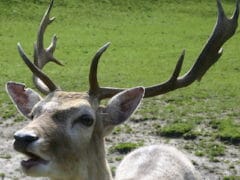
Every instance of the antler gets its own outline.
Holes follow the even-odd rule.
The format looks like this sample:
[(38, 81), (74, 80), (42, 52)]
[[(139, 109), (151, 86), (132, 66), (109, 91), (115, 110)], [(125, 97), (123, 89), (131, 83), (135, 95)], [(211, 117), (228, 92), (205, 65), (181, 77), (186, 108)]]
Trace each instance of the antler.
[[(222, 6), (220, 0), (217, 0), (218, 14), (217, 21), (212, 34), (190, 70), (185, 74), (181, 77), (179, 77), (184, 59), (185, 51), (183, 51), (178, 61), (171, 77), (165, 82), (160, 84), (145, 88), (145, 98), (167, 93), (176, 89), (188, 86), (196, 80), (200, 81), (201, 79), (208, 70), (221, 56), (223, 51), (222, 46), (228, 39), (232, 37), (235, 32), (238, 25), (239, 9), (239, 1), (237, 0), (236, 7), (235, 11), (232, 17), (228, 19), (225, 14)], [(90, 88), (89, 93), (94, 96), (96, 96), (99, 100), (111, 97), (117, 93), (122, 91), (125, 89), (116, 88), (100, 87), (97, 78), (97, 67), (100, 57), (110, 44), (108, 43), (101, 48), (100, 48), (92, 60), (92, 64), (90, 70), (89, 78)]]
[[(43, 17), (40, 24), (37, 37), (37, 41), (34, 45), (34, 65), (36, 66), (31, 65), (30, 69), (33, 73), (33, 81), (35, 85), (42, 93), (46, 94), (57, 89), (57, 87), (50, 79), (50, 78), (41, 71), (46, 64), (51, 61), (59, 65), (62, 65), (62, 63), (56, 59), (53, 55), (54, 51), (55, 51), (57, 39), (56, 35), (53, 36), (52, 41), (48, 48), (44, 49), (44, 33), (48, 25), (52, 23), (55, 19), (55, 17), (49, 18), (50, 12), (52, 8), (54, 1), (55, 0), (51, 0), (50, 4)], [(18, 49), (21, 57), (22, 57), (24, 61), (27, 65), (31, 63), (32, 64), (30, 60), (28, 59), (21, 46), (19, 42), (18, 47)]]
[(21, 46), (19, 42), (18, 44), (18, 50), (20, 55), (25, 63), (29, 68), (32, 72), (34, 76), (36, 76), (41, 79), (41, 80), (47, 87), (50, 93), (51, 92), (52, 92), (58, 89), (58, 87), (53, 83), (49, 77), (40, 70), (37, 66), (32, 63), (26, 55)]

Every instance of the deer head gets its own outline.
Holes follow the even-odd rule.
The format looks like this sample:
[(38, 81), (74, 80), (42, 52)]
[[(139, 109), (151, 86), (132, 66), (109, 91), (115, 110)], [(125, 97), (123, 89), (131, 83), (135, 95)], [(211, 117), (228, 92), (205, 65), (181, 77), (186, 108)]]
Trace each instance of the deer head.
[[(97, 68), (99, 60), (101, 56), (109, 46), (109, 42), (98, 50), (93, 58), (89, 75), (89, 90), (86, 92), (66, 92), (60, 89), (41, 69), (49, 62), (52, 61), (60, 65), (62, 65), (53, 55), (56, 45), (56, 36), (54, 36), (51, 44), (48, 48), (44, 49), (43, 44), (43, 39), (44, 33), (47, 27), (55, 18), (48, 18), (53, 4), (52, 0), (41, 22), (34, 50), (34, 63), (31, 62), (24, 52), (20, 44), (18, 44), (18, 50), (22, 58), (25, 63), (33, 73), (33, 81), (36, 86), (42, 93), (47, 95), (43, 98), (36, 92), (23, 84), (14, 82), (8, 82), (6, 86), (6, 90), (19, 111), (27, 118), (31, 120), (28, 125), (14, 134), (15, 141), (14, 148), (25, 155), (29, 158), (20, 163), (25, 173), (32, 176), (47, 176), (53, 179), (112, 179), (105, 160), (104, 137), (110, 133), (114, 127), (126, 121), (136, 109), (143, 98), (156, 96), (180, 88), (190, 85), (196, 80), (200, 80), (210, 67), (218, 60), (222, 53), (222, 46), (234, 33), (237, 27), (239, 11), (239, 3), (237, 2), (236, 9), (232, 18), (228, 19), (225, 15), (220, 1), (217, 1), (218, 9), (218, 17), (217, 22), (212, 34), (190, 70), (183, 76), (179, 77), (184, 58), (184, 50), (181, 55), (171, 77), (165, 82), (149, 87), (138, 87), (127, 89), (100, 87), (97, 77)], [(100, 106), (101, 99), (111, 98), (106, 106)]]
[[(49, 94), (43, 99), (31, 89), (26, 89), (24, 85), (10, 82), (7, 86), (8, 91), (13, 100), (16, 104), (19, 110), (23, 115), (32, 120), (28, 125), (14, 134), (15, 141), (14, 148), (18, 151), (27, 155), (29, 159), (21, 163), (23, 169), (26, 174), (34, 176), (48, 176), (54, 178), (65, 177), (62, 179), (74, 179), (76, 174), (84, 179), (87, 177), (89, 180), (89, 174), (85, 175), (88, 171), (86, 167), (90, 166), (87, 162), (91, 160), (95, 162), (98, 158), (102, 159), (95, 164), (104, 169), (107, 169), (104, 158), (104, 144), (103, 139), (115, 126), (124, 122), (132, 114), (139, 104), (144, 94), (144, 88), (140, 87), (126, 90), (116, 95), (111, 99), (106, 107), (99, 107), (95, 99), (91, 97), (88, 93), (68, 92), (57, 90)], [(106, 179), (107, 174), (103, 176), (97, 175), (102, 179)], [(68, 175), (66, 178), (66, 171)]]

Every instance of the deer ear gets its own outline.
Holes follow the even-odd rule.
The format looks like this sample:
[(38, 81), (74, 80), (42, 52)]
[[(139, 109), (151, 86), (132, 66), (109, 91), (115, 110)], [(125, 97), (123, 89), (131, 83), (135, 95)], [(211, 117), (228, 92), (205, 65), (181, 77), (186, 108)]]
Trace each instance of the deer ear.
[(12, 101), (20, 112), (25, 116), (25, 117), (30, 118), (29, 115), (34, 105), (39, 102), (42, 98), (41, 97), (38, 93), (33, 90), (29, 88), (26, 88), (24, 84), (13, 82), (8, 82), (6, 85), (6, 90)]
[(133, 113), (136, 110), (142, 99), (145, 91), (143, 87), (137, 87), (135, 88), (129, 89), (122, 92), (118, 94), (111, 98), (106, 108), (106, 114), (107, 112), (109, 119), (110, 117), (110, 124), (114, 126), (122, 123), (126, 121)]

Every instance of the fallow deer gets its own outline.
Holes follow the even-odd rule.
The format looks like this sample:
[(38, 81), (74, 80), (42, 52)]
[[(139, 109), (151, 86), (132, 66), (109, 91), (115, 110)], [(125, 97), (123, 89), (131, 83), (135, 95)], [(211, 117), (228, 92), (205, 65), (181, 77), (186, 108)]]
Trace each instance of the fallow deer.
[[(90, 89), (86, 92), (66, 92), (60, 89), (42, 70), (44, 66), (51, 61), (61, 64), (53, 55), (56, 45), (56, 36), (54, 36), (51, 44), (48, 48), (44, 49), (43, 42), (44, 33), (47, 27), (55, 18), (48, 18), (53, 5), (53, 0), (52, 0), (41, 21), (34, 50), (34, 63), (31, 62), (24, 52), (20, 44), (18, 44), (18, 50), (22, 58), (25, 63), (33, 73), (33, 81), (36, 87), (47, 96), (43, 98), (37, 93), (23, 84), (9, 81), (6, 85), (6, 90), (19, 111), (22, 114), (31, 121), (28, 125), (15, 133), (14, 149), (26, 155), (28, 159), (21, 162), (21, 166), (24, 172), (30, 176), (45, 176), (55, 180), (76, 180), (106, 180), (113, 179), (105, 158), (105, 151), (104, 138), (112, 131), (114, 127), (125, 122), (135, 110), (143, 98), (151, 97), (166, 93), (170, 91), (190, 85), (196, 80), (200, 80), (207, 71), (220, 57), (222, 53), (222, 46), (236, 31), (239, 12), (239, 2), (237, 2), (235, 11), (232, 18), (228, 19), (225, 14), (220, 1), (217, 1), (218, 11), (218, 17), (217, 22), (212, 34), (190, 70), (183, 76), (179, 77), (184, 58), (184, 51), (181, 55), (170, 79), (163, 83), (149, 87), (138, 87), (127, 89), (100, 87), (97, 77), (97, 68), (99, 60), (104, 51), (108, 48), (109, 42), (98, 50), (92, 61), (89, 76), (89, 83)], [(180, 152), (172, 147), (161, 145), (155, 145), (141, 148), (128, 155), (123, 161), (117, 171), (116, 176), (116, 180), (131, 179), (198, 179), (198, 174), (189, 160)], [(111, 98), (106, 106), (101, 106), (100, 101), (107, 98)]]

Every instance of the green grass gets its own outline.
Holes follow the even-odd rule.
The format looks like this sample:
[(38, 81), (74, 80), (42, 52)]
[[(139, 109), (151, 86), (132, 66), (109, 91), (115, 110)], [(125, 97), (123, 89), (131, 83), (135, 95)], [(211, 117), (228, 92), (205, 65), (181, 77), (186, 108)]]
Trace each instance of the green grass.
[(125, 133), (129, 134), (133, 132), (133, 129), (127, 124), (123, 124), (122, 126), (118, 126), (114, 128), (113, 134), (116, 134)]
[(216, 158), (220, 156), (220, 157), (224, 155), (225, 153), (225, 148), (226, 150), (225, 146), (218, 142), (208, 142), (204, 140), (202, 140), (198, 145), (197, 149), (195, 151), (195, 155), (200, 156), (204, 156), (208, 157), (211, 161), (217, 162), (220, 161)]
[(5, 173), (1, 173), (0, 171), (0, 175), (1, 179), (4, 179), (5, 177)]
[[(153, 0), (145, 1), (130, 0), (122, 1), (115, 0), (85, 1), (70, 0), (68, 1), (57, 1), (54, 6), (52, 14), (58, 19), (47, 30), (45, 38), (46, 46), (50, 41), (51, 37), (55, 32), (59, 38), (55, 55), (64, 63), (66, 67), (59, 67), (54, 64), (49, 64), (44, 70), (51, 78), (65, 90), (72, 91), (86, 91), (88, 87), (88, 72), (91, 59), (98, 48), (108, 41), (113, 43), (102, 58), (98, 72), (100, 84), (104, 86), (126, 87), (147, 86), (164, 81), (169, 77), (182, 50), (186, 48), (186, 55), (182, 74), (188, 70), (191, 66), (212, 30), (216, 19), (216, 1), (172, 1), (168, 0), (158, 1)], [(229, 119), (236, 124), (240, 123), (239, 119), (240, 109), (239, 105), (240, 99), (239, 87), (240, 65), (240, 38), (238, 29), (234, 38), (224, 45), (224, 53), (219, 62), (214, 65), (204, 77), (200, 83), (195, 83), (189, 87), (172, 92), (165, 95), (144, 100), (143, 104), (138, 111), (144, 121), (150, 119), (156, 120), (160, 119), (174, 127), (174, 122), (191, 124), (183, 134), (201, 128), (197, 136), (213, 136), (217, 133), (220, 137), (231, 136), (233, 132), (240, 132), (240, 127), (222, 123), (222, 126), (212, 131), (205, 127), (212, 121), (220, 121)], [(1, 44), (0, 51), (1, 56), (0, 61), (0, 97), (1, 117), (8, 118), (15, 116), (16, 110), (5, 93), (4, 84), (11, 80), (25, 83), (29, 87), (33, 87), (30, 72), (20, 59), (16, 49), (16, 43), (20, 41), (26, 51), (31, 57), (40, 19), (48, 4), (48, 0), (35, 1), (19, 0), (10, 1), (2, 0), (0, 4), (0, 40)], [(229, 16), (235, 7), (235, 1), (223, 1), (224, 8)]]
[(9, 154), (0, 154), (0, 158), (5, 159), (11, 159), (11, 155)]
[(178, 123), (168, 124), (163, 127), (158, 128), (156, 129), (156, 133), (163, 136), (172, 137), (180, 137), (188, 133), (192, 130), (193, 126), (192, 124), (179, 122)]
[(240, 124), (239, 124), (235, 122), (234, 123), (232, 119), (224, 119), (220, 121), (216, 121), (216, 120), (211, 122), (212, 127), (217, 129), (217, 137), (221, 140), (227, 142), (225, 141), (235, 144), (239, 144), (240, 142), (240, 133), (239, 128), (240, 130)]
[(126, 142), (122, 143), (120, 143), (114, 146), (110, 147), (110, 152), (119, 152), (121, 154), (126, 154), (139, 147), (143, 146), (143, 143), (139, 142), (141, 143)]
[(224, 180), (240, 180), (240, 176), (227, 176), (222, 179)]

